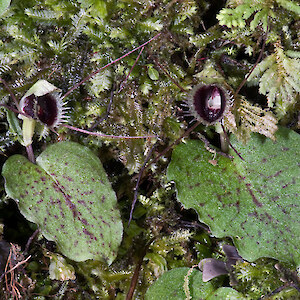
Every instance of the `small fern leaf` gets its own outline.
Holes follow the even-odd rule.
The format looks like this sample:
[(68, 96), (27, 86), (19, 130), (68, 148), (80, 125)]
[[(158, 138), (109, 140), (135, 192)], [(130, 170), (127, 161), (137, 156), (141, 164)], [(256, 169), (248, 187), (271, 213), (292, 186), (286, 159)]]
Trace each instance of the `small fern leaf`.
[(39, 21), (44, 21), (52, 23), (51, 21), (55, 20), (61, 17), (62, 16), (62, 12), (57, 11), (45, 10), (47, 9), (41, 10), (25, 8), (25, 13), (26, 15), (35, 19), (39, 19)]
[(261, 25), (264, 31), (266, 32), (268, 27), (268, 22), (269, 16), (273, 18), (275, 18), (275, 16), (273, 12), (267, 8), (264, 8), (256, 13), (253, 20), (251, 21), (250, 25), (250, 29), (254, 31), (257, 26)]
[(250, 104), (247, 100), (242, 97), (240, 100), (240, 104), (238, 109), (239, 123), (239, 127), (237, 127), (235, 118), (232, 112), (230, 112), (226, 115), (224, 119), (225, 125), (227, 129), (235, 134), (240, 141), (247, 142), (250, 138), (251, 132), (256, 132), (261, 134), (275, 141), (275, 133), (277, 130), (277, 119), (271, 111), (267, 109), (263, 109), (259, 106)]
[(111, 79), (112, 74), (111, 70), (107, 69), (104, 70), (104, 71), (97, 74), (92, 78), (90, 80), (91, 84), (92, 83), (89, 87), (90, 92), (91, 92), (98, 98), (100, 97), (100, 93), (106, 90), (110, 89), (110, 88), (112, 84), (112, 77)]
[(218, 21), (219, 20), (220, 25), (224, 25), (230, 28), (235, 27), (237, 27), (244, 28), (246, 24), (245, 20), (246, 20), (258, 9), (254, 7), (256, 6), (251, 6), (247, 4), (242, 4), (232, 9), (228, 8), (223, 8), (217, 16)]
[(269, 107), (275, 107), (278, 118), (282, 118), (297, 101), (297, 95), (300, 91), (300, 59), (287, 56), (278, 43), (277, 44), (274, 53), (266, 58), (261, 62), (258, 65), (249, 78), (250, 81), (259, 82), (259, 92), (267, 97)]
[(9, 71), (10, 70), (10, 66), (6, 65), (2, 65), (1, 62), (1, 58), (0, 60), (0, 75), (4, 73)]
[(72, 24), (74, 28), (73, 27), (73, 32), (72, 36), (75, 37), (79, 36), (82, 32), (84, 29), (86, 25), (86, 19), (87, 13), (85, 10), (81, 9), (77, 15), (75, 15), (71, 18), (72, 20)]
[(58, 41), (49, 40), (47, 43), (54, 52), (58, 54), (60, 53), (67, 48), (68, 44), (69, 43), (65, 42), (62, 38), (62, 40), (58, 42)]
[(158, 31), (162, 30), (163, 26), (163, 25), (160, 20), (153, 18), (148, 18), (148, 19), (140, 23), (139, 26), (140, 29), (145, 32), (149, 32), (149, 33), (154, 31)]
[(300, 15), (300, 5), (294, 2), (295, 1), (285, 0), (276, 0), (277, 3), (284, 8), (297, 14)]

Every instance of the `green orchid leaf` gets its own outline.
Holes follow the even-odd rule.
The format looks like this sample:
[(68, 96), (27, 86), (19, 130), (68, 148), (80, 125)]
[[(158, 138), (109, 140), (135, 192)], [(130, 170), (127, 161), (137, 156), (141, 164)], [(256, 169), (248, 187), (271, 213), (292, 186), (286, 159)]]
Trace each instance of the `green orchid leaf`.
[(7, 10), (10, 5), (11, 0), (0, 0), (0, 16)]
[(148, 75), (150, 79), (154, 80), (158, 80), (159, 78), (159, 72), (152, 66), (154, 65), (148, 65)]
[(89, 259), (101, 260), (110, 264), (115, 258), (122, 238), (122, 224), (117, 206), (117, 199), (100, 161), (88, 148), (72, 142), (62, 142), (49, 146), (37, 159), (37, 165), (33, 164), (21, 155), (14, 155), (7, 160), (2, 171), (5, 181), (5, 188), (8, 195), (16, 201), (22, 214), (30, 221), (38, 224), (42, 233), (48, 240), (55, 241), (64, 255), (76, 261), (83, 261)]
[[(202, 272), (195, 270), (193, 270), (189, 276), (188, 273), (191, 270), (188, 268), (176, 268), (164, 273), (154, 284), (150, 286), (146, 293), (145, 300), (153, 300), (162, 299), (167, 300), (204, 299), (210, 300), (214, 299), (218, 300), (231, 299), (245, 299), (238, 292), (233, 289), (229, 288), (222, 288), (216, 289), (215, 284), (211, 282), (202, 282)], [(187, 298), (188, 294), (191, 298)]]
[[(186, 300), (186, 293), (184, 289), (185, 280), (185, 276), (188, 274), (189, 268), (176, 268), (164, 273), (161, 277), (150, 286), (146, 293), (145, 300), (154, 300), (158, 299), (171, 300), (175, 299), (178, 300)], [(188, 278), (188, 289), (193, 299), (202, 299), (208, 296), (215, 291), (214, 287), (210, 282), (206, 283), (203, 283), (202, 278), (202, 273), (199, 271), (193, 270), (191, 274)]]
[(300, 171), (299, 135), (291, 130), (280, 128), (276, 135), (276, 143), (257, 134), (252, 135), (252, 139), (245, 146), (233, 139), (232, 143), (236, 150), (240, 153), (244, 160), (235, 156), (233, 160), (223, 157), (218, 158), (218, 164), (215, 166), (210, 163), (212, 156), (205, 148), (201, 141), (193, 141), (177, 146), (172, 155), (172, 160), (168, 169), (168, 179), (175, 181), (178, 194), (178, 200), (187, 208), (192, 208), (196, 210), (200, 221), (206, 224), (210, 227), (212, 234), (219, 238), (231, 236), (241, 256), (250, 262), (262, 257), (269, 257), (299, 265), (300, 259), (299, 245), (300, 241), (299, 234), (300, 230), (299, 219)]
[(247, 299), (242, 294), (235, 290), (231, 288), (227, 287), (222, 287), (220, 288), (219, 288), (207, 298), (205, 299), (208, 300), (238, 300)]
[(19, 123), (20, 121), (21, 120), (16, 117), (16, 114), (8, 109), (4, 108), (4, 109), (6, 113), (7, 120), (9, 124), (10, 130), (11, 130), (13, 134), (17, 135), (19, 140), (22, 140), (22, 130)]
[(20, 121), (17, 117), (15, 113), (5, 108), (4, 108), (9, 126), (10, 131), (15, 135), (17, 140), (22, 144), (23, 142), (23, 136), (22, 129), (19, 123)]

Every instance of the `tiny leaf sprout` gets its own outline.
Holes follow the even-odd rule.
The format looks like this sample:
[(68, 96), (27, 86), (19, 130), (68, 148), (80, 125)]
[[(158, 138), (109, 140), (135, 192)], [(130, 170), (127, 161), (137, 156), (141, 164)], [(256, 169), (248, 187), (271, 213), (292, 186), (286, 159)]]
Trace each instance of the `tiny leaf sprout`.
[[(161, 34), (159, 33), (144, 43), (111, 62), (93, 72), (72, 87), (63, 95), (61, 95), (61, 90), (44, 79), (37, 81), (24, 95), (18, 103), (18, 101), (4, 80), (0, 78), (0, 80), (8, 91), (15, 104), (16, 109), (5, 104), (0, 104), (2, 106), (17, 113), (19, 118), (23, 120), (23, 125), (22, 132), (23, 138), (22, 143), (26, 148), (28, 159), (35, 164), (35, 159), (32, 147), (32, 139), (35, 132), (35, 126), (37, 121), (43, 127), (39, 136), (44, 137), (48, 134), (49, 130), (55, 132), (55, 128), (62, 126), (72, 130), (95, 136), (116, 139), (144, 139), (153, 138), (157, 137), (153, 135), (135, 136), (120, 136), (104, 134), (81, 129), (65, 124), (68, 119), (66, 115), (68, 109), (64, 100), (68, 95), (85, 82), (100, 72), (113, 64), (114, 64), (141, 48), (137, 61), (141, 53), (146, 45), (158, 37)], [(124, 83), (121, 86), (123, 89)], [(128, 78), (129, 74), (125, 80)]]

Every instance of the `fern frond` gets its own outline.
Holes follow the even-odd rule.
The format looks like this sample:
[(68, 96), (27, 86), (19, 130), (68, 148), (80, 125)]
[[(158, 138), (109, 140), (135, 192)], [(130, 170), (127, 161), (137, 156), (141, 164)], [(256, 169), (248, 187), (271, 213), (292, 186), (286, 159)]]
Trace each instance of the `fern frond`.
[(254, 6), (251, 6), (247, 3), (239, 5), (235, 8), (231, 9), (232, 8), (225, 8), (221, 10), (217, 16), (217, 18), (219, 21), (220, 25), (224, 25), (230, 28), (233, 27), (237, 27), (244, 28), (246, 24), (246, 22), (245, 21), (256, 11), (260, 9)]
[(26, 61), (25, 62), (33, 64), (38, 60), (39, 56), (39, 55), (36, 50), (37, 49), (26, 47), (25, 46), (19, 51), (14, 53), (15, 59), (20, 62)]
[(49, 10), (43, 9), (44, 10), (32, 9), (28, 8), (24, 11), (26, 15), (34, 19), (38, 19), (40, 21), (48, 22), (52, 23), (51, 21), (55, 20), (61, 17), (62, 17), (62, 12)]
[(290, 11), (294, 12), (299, 15), (300, 15), (300, 5), (294, 2), (295, 1), (285, 0), (276, 0), (277, 3), (284, 8)]
[(242, 5), (238, 0), (231, 2), (231, 8), (223, 8), (217, 16), (220, 25), (224, 25), (230, 28), (236, 28), (234, 27), (244, 28), (246, 25), (246, 21), (253, 15), (253, 19), (250, 23), (250, 28), (253, 32), (257, 27), (257, 26), (261, 26), (266, 33), (271, 20), (276, 20), (280, 12), (280, 8), (278, 5), (284, 8), (289, 11), (300, 14), (300, 6), (294, 2), (289, 0), (273, 0), (267, 1), (245, 0), (242, 1)]
[(91, 93), (95, 95), (95, 97), (99, 98), (102, 91), (110, 89), (110, 88), (112, 84), (112, 73), (110, 69), (105, 69), (104, 71), (97, 74), (92, 78), (90, 79), (91, 85), (89, 85), (89, 89)]
[(297, 56), (294, 58), (287, 56), (278, 43), (274, 50), (276, 51), (271, 55), (270, 55), (261, 62), (254, 71), (249, 78), (249, 82), (254, 81), (259, 82), (259, 92), (262, 94), (267, 96), (269, 107), (275, 107), (278, 117), (282, 118), (287, 112), (297, 101), (297, 94), (300, 93), (300, 60)]
[(71, 17), (72, 21), (73, 29), (72, 35), (74, 38), (79, 36), (82, 32), (86, 25), (87, 19), (87, 11), (81, 9), (78, 14), (75, 15)]
[(196, 14), (197, 12), (197, 5), (195, 1), (186, 1), (182, 3), (182, 7), (179, 13), (182, 17), (182, 20), (185, 20), (186, 18), (190, 18)]
[(24, 74), (20, 72), (16, 72), (16, 74), (15, 74), (17, 77), (12, 85), (13, 88), (18, 88), (24, 85), (25, 83), (25, 76), (22, 75)]
[(9, 71), (10, 70), (10, 66), (6, 64), (3, 64), (3, 66), (0, 58), (0, 75), (4, 73), (5, 72)]
[(139, 27), (142, 31), (150, 33), (154, 31), (160, 31), (163, 27), (163, 25), (159, 19), (153, 18), (146, 18), (148, 19), (144, 21), (139, 24)]
[(226, 128), (237, 136), (240, 141), (247, 142), (250, 138), (251, 132), (256, 132), (261, 134), (275, 141), (275, 135), (274, 135), (277, 130), (277, 120), (274, 115), (270, 110), (264, 109), (256, 105), (252, 105), (246, 100), (242, 97), (240, 100), (240, 104), (238, 110), (239, 121), (240, 125), (237, 128), (235, 117), (231, 111), (225, 116), (224, 120)]
[(102, 43), (103, 41), (104, 36), (104, 32), (105, 31), (93, 28), (92, 28), (89, 26), (87, 26), (84, 30), (83, 32), (96, 43)]
[(285, 50), (285, 54), (291, 58), (300, 58), (300, 53), (299, 51), (287, 50), (286, 52)]
[(208, 29), (205, 33), (200, 34), (196, 36), (191, 36), (190, 38), (190, 42), (196, 46), (197, 48), (201, 48), (198, 50), (200, 51), (205, 48), (208, 44), (220, 38), (221, 36), (221, 32), (216, 30), (212, 30)]
[(257, 26), (261, 25), (264, 31), (266, 32), (268, 27), (269, 19), (268, 21), (269, 17), (273, 19), (277, 18), (276, 17), (274, 13), (271, 9), (267, 8), (262, 8), (261, 10), (257, 11), (253, 19), (250, 24), (250, 29), (254, 31)]
[(41, 41), (40, 39), (35, 32), (36, 31), (33, 31), (29, 33), (26, 29), (27, 28), (21, 28), (16, 25), (11, 25), (9, 26), (4, 26), (4, 27), (6, 31), (18, 44), (19, 48), (21, 48), (21, 44), (23, 44), (27, 47), (31, 47), (36, 49), (41, 47)]
[(51, 40), (47, 41), (47, 43), (54, 52), (58, 54), (60, 53), (67, 48), (68, 44), (67, 42), (62, 39), (63, 40), (57, 41)]

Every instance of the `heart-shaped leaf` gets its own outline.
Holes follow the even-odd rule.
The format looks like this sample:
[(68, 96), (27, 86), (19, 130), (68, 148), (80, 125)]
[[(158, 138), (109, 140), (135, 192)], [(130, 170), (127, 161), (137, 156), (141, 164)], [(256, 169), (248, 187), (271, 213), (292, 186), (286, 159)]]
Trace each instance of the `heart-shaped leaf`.
[(117, 206), (116, 196), (99, 159), (87, 148), (74, 142), (61, 142), (50, 146), (37, 158), (37, 165), (33, 164), (21, 155), (15, 155), (9, 158), (3, 167), (2, 173), (5, 178), (5, 188), (8, 195), (16, 201), (22, 214), (30, 221), (38, 224), (43, 234), (48, 240), (55, 241), (64, 255), (76, 261), (83, 261), (89, 259), (101, 260), (110, 263), (115, 259), (122, 237), (122, 224)]
[(220, 288), (219, 288), (207, 298), (205, 299), (208, 300), (222, 300), (226, 299), (231, 300), (238, 300), (247, 299), (240, 293), (232, 288), (226, 287), (222, 287)]
[(0, 0), (0, 16), (7, 10), (10, 5), (11, 0)]
[[(204, 299), (208, 300), (239, 299), (245, 299), (242, 295), (235, 290), (231, 288), (221, 288), (217, 289), (213, 283), (209, 282), (204, 283), (202, 280), (202, 274), (200, 271), (194, 270), (188, 276), (189, 268), (176, 268), (164, 273), (151, 287), (147, 290), (145, 300), (153, 300), (162, 299), (167, 300)], [(191, 298), (187, 298), (187, 293), (188, 293)]]
[(277, 131), (277, 141), (273, 142), (258, 134), (254, 134), (248, 144), (244, 145), (236, 141), (232, 142), (237, 151), (241, 153), (244, 161), (236, 156), (233, 161), (223, 157), (218, 158), (218, 163), (215, 167), (208, 161), (212, 159), (211, 154), (204, 147), (203, 143), (199, 141), (193, 141), (177, 146), (172, 155), (172, 160), (168, 169), (168, 179), (175, 181), (178, 194), (178, 200), (187, 208), (192, 208), (197, 211), (200, 221), (208, 225), (215, 236), (220, 237), (231, 236), (241, 256), (247, 260), (253, 261), (261, 257), (270, 257), (296, 264), (300, 264), (299, 239), (300, 226), (299, 221), (300, 173), (299, 135), (290, 130), (282, 128)]

